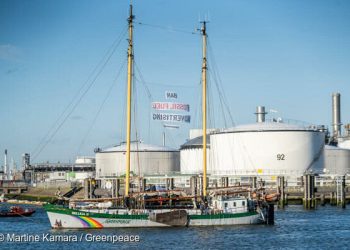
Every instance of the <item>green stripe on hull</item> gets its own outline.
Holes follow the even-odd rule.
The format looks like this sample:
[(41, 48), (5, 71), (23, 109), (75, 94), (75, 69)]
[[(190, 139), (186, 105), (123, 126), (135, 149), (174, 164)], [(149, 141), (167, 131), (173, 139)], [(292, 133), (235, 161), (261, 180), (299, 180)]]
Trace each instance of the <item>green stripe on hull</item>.
[(127, 215), (129, 214), (123, 215), (116, 214), (98, 213), (94, 213), (77, 210), (51, 205), (45, 205), (44, 208), (47, 212), (50, 212), (62, 214), (77, 216), (84, 216), (98, 218), (120, 219), (130, 219), (137, 220), (135, 219), (142, 220), (148, 220), (148, 216), (147, 214), (133, 215)]
[(189, 216), (191, 220), (211, 219), (219, 219), (234, 218), (245, 217), (250, 216), (257, 215), (257, 212), (246, 212), (242, 213), (238, 213), (234, 214), (227, 213), (215, 214), (197, 215), (191, 215)]

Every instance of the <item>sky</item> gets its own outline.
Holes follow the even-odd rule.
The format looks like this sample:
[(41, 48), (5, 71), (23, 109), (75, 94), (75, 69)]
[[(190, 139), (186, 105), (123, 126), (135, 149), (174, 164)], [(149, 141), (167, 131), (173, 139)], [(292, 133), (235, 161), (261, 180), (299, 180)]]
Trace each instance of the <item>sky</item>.
[[(339, 91), (342, 95), (342, 124), (350, 123), (350, 2), (346, 0), (311, 0), (307, 1), (253, 0), (199, 1), (133, 0), (135, 17), (134, 36), (135, 70), (134, 92), (133, 139), (137, 138), (148, 144), (161, 144), (163, 131), (166, 135), (166, 146), (177, 148), (188, 139), (190, 128), (200, 128), (201, 76), (201, 37), (197, 30), (200, 26), (199, 20), (209, 20), (207, 27), (209, 46), (208, 60), (209, 80), (209, 127), (220, 128), (255, 122), (255, 106), (262, 105), (279, 113), (268, 113), (268, 118), (276, 117), (331, 127), (331, 94)], [(126, 31), (129, 1), (65, 0), (0, 0), (0, 151), (8, 149), (9, 156), (20, 166), (22, 153), (31, 153), (33, 162), (73, 162), (78, 155), (94, 155), (94, 149), (110, 147), (125, 140), (125, 112), (127, 35)], [(172, 91), (178, 94), (177, 102), (190, 104), (190, 112), (176, 112), (185, 115), (191, 115), (191, 123), (177, 123), (178, 129), (164, 128), (161, 122), (152, 120), (151, 101), (167, 101), (164, 96), (166, 91)], [(220, 92), (225, 98), (228, 108), (220, 107)], [(228, 119), (228, 109), (234, 120)]]

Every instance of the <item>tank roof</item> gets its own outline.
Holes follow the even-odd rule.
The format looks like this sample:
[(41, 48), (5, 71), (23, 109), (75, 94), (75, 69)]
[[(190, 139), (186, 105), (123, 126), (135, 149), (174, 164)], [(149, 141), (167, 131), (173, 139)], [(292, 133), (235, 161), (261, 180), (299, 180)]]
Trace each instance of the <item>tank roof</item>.
[[(199, 136), (199, 137), (194, 138), (181, 145), (180, 149), (191, 148), (198, 148), (202, 147), (203, 143), (203, 136)], [(207, 146), (210, 146), (210, 136), (208, 133), (206, 137), (207, 142)]]
[(263, 123), (258, 123), (239, 125), (236, 126), (231, 128), (221, 130), (221, 131), (217, 133), (237, 132), (251, 132), (272, 131), (318, 131), (318, 128), (315, 126), (302, 126), (298, 125), (279, 122), (261, 122)]
[[(142, 152), (146, 151), (161, 152), (178, 151), (179, 150), (170, 147), (162, 146), (147, 144), (144, 143), (139, 141), (134, 141), (130, 143), (130, 150), (136, 152), (134, 151)], [(104, 153), (105, 152), (125, 152), (126, 150), (126, 143), (121, 143), (121, 144), (108, 148), (104, 149), (98, 152)]]
[(339, 147), (330, 145), (325, 145), (325, 149), (327, 150), (331, 150), (346, 151), (350, 151), (350, 149), (344, 148)]

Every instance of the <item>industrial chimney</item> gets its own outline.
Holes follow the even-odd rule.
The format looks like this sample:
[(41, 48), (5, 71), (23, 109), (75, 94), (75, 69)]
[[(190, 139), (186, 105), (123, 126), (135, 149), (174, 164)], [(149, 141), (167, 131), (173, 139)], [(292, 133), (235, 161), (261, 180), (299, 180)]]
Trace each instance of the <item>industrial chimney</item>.
[(333, 93), (332, 96), (332, 119), (333, 125), (332, 123), (333, 129), (333, 137), (336, 138), (340, 137), (341, 135), (341, 118), (340, 99), (340, 93)]
[(268, 113), (266, 112), (265, 111), (265, 106), (257, 106), (256, 109), (256, 122), (259, 123), (265, 122), (265, 115)]
[(4, 175), (7, 180), (8, 178), (7, 179), (8, 176), (8, 170), (7, 155), (7, 149), (5, 149), (4, 160)]

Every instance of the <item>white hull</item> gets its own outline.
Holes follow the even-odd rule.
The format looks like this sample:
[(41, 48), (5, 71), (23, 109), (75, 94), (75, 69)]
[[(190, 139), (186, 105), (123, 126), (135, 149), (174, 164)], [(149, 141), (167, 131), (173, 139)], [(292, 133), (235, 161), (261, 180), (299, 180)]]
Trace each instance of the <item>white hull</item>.
[[(171, 225), (164, 223), (155, 222), (150, 220), (147, 215), (136, 215), (132, 217), (132, 215), (125, 215), (124, 218), (113, 218), (113, 215), (105, 214), (99, 214), (67, 209), (66, 213), (51, 211), (47, 211), (50, 222), (52, 228), (121, 228), (130, 227), (128, 228), (137, 227), (170, 227)], [(264, 223), (262, 216), (257, 213), (240, 213), (238, 214), (203, 215), (188, 215), (187, 226), (209, 226), (232, 225), (240, 225), (259, 224)], [(100, 218), (106, 216), (110, 218)]]

